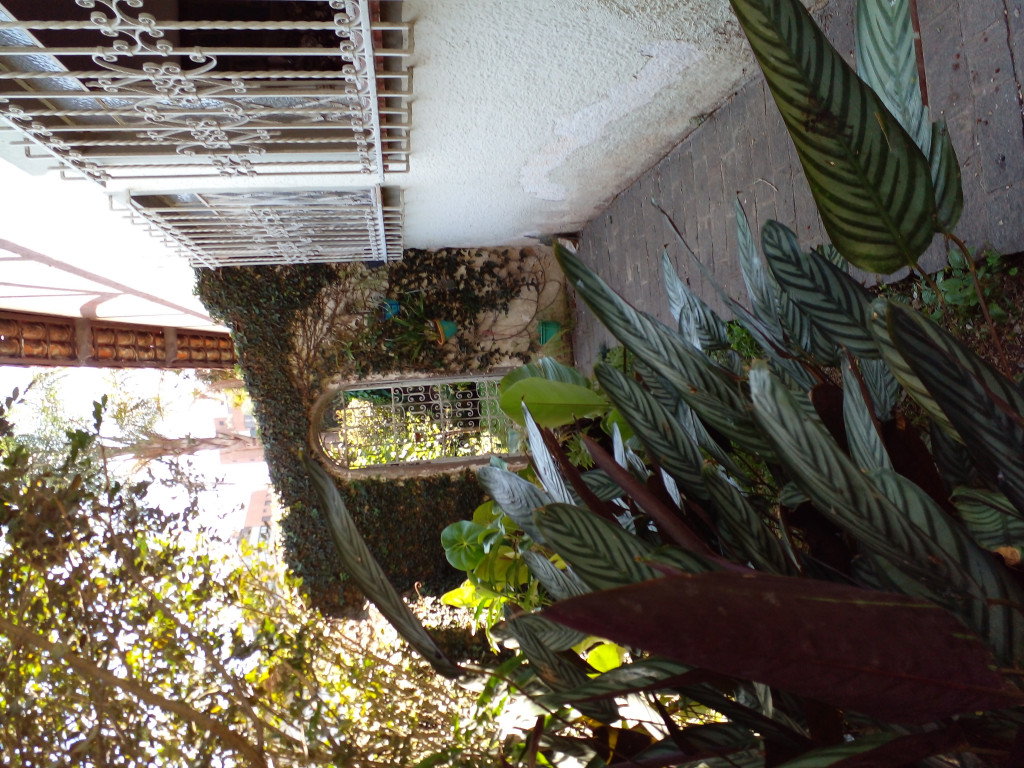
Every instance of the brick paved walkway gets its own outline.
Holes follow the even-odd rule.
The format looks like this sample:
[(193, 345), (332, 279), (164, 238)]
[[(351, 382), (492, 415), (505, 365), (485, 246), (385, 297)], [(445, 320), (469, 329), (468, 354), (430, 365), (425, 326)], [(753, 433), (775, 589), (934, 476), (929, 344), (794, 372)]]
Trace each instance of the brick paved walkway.
[[(769, 92), (758, 74), (654, 167), (641, 176), (583, 229), (579, 255), (631, 303), (667, 321), (668, 309), (662, 286), (661, 255), (665, 249), (686, 283), (719, 312), (722, 304), (698, 272), (650, 201), (653, 197), (672, 217), (693, 250), (732, 297), (746, 297), (735, 252), (734, 199), (738, 196), (756, 233), (772, 217), (795, 229), (805, 247), (822, 243), (825, 236), (790, 141)], [(966, 205), (957, 233), (970, 244), (990, 243), (1006, 254), (1024, 250), (1024, 135), (1020, 85), (1024, 80), (1024, 0), (940, 0), (919, 4), (932, 118), (946, 118), (963, 171)], [(601, 349), (616, 342), (579, 301), (573, 341), (578, 368), (588, 373)], [(835, 46), (853, 61), (852, 2), (823, 12), (820, 21)], [(938, 240), (922, 263), (930, 268), (939, 264), (942, 257)]]

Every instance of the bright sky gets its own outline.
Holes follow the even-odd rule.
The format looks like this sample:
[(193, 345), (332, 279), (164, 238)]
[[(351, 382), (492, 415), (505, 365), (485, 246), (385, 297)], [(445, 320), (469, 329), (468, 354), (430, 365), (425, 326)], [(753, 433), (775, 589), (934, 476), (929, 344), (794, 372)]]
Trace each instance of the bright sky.
[[(229, 416), (229, 411), (219, 393), (211, 393), (216, 399), (195, 396), (197, 390), (201, 392), (206, 388), (191, 371), (173, 372), (150, 369), (130, 369), (128, 378), (131, 393), (144, 398), (159, 395), (166, 416), (157, 428), (166, 437), (202, 437), (215, 435), (214, 419)], [(266, 462), (221, 464), (217, 451), (204, 451), (193, 456), (193, 465), (204, 477), (210, 490), (201, 500), (203, 511), (202, 522), (225, 535), (231, 535), (240, 529), (244, 520), (244, 510), (253, 491), (270, 484)], [(110, 391), (109, 370), (83, 367), (65, 369), (61, 392), (68, 413), (87, 417), (91, 415), (94, 402)], [(0, 366), (0, 397), (7, 398), (16, 386), (23, 391), (35, 374), (47, 369), (6, 366)], [(177, 503), (169, 490), (153, 487), (150, 498), (159, 505), (172, 510)]]

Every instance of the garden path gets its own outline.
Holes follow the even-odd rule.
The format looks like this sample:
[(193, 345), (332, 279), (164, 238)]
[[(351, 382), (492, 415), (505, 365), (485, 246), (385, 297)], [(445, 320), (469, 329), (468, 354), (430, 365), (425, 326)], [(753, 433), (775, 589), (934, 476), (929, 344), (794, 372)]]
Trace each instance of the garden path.
[[(661, 272), (661, 255), (666, 250), (681, 277), (711, 306), (728, 318), (715, 291), (703, 278), (651, 200), (655, 199), (671, 216), (689, 245), (723, 288), (733, 297), (746, 297), (735, 251), (734, 199), (739, 198), (756, 234), (767, 219), (776, 219), (795, 229), (806, 248), (826, 239), (790, 140), (760, 73), (734, 93), (673, 150), (621, 193), (583, 229), (578, 252), (583, 260), (634, 305), (667, 322), (669, 316)], [(970, 245), (990, 244), (1006, 254), (1024, 251), (1024, 125), (1021, 110), (1021, 84), (1024, 80), (1024, 22), (1020, 0), (939, 0), (918, 5), (933, 120), (941, 116), (947, 121), (963, 174), (966, 207), (957, 232)], [(602, 348), (617, 343), (579, 300), (572, 335), (577, 368), (588, 373)], [(853, 3), (832, 3), (818, 17), (837, 50), (853, 62)], [(922, 261), (924, 268), (937, 269), (943, 257), (938, 239)]]

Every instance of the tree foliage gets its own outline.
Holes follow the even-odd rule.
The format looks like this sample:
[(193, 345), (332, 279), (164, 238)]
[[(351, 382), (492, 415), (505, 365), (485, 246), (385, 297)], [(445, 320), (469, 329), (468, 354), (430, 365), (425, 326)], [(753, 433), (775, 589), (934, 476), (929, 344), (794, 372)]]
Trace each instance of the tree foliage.
[[(92, 451), (102, 422), (102, 406), (97, 403), (91, 427), (71, 431), (69, 449), (59, 463), (41, 464), (14, 436), (6, 415), (11, 399), (0, 410), (0, 655), (0, 751), (8, 765), (178, 766), (401, 765), (456, 745), (448, 714), (460, 711), (458, 689), (433, 677), (423, 665), (372, 636), (357, 638), (308, 610), (298, 585), (267, 553), (254, 552), (240, 561), (207, 546), (192, 514), (171, 514), (147, 503), (147, 483), (121, 484), (108, 476)], [(475, 756), (481, 748), (464, 740), (461, 746)]]

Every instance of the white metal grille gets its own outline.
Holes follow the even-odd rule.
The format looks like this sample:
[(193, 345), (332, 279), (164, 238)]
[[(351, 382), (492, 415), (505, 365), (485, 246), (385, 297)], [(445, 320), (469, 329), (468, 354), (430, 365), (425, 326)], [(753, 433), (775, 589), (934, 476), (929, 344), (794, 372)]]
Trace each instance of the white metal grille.
[(342, 467), (349, 470), (420, 461), (436, 463), (456, 463), (489, 454), (508, 455), (512, 424), (498, 406), (498, 378), (454, 378), (375, 384), (363, 389), (352, 388), (340, 391), (325, 413), (322, 441), (325, 452)]
[(97, 181), (224, 176), (266, 177), (304, 173), (354, 174), (380, 184), (384, 173), (407, 170), (409, 76), (404, 64), (410, 38), (406, 24), (371, 20), (371, 0), (326, 0), (241, 2), (229, 0), (5, 0), (0, 7), (0, 114), (69, 167)]
[(397, 259), (402, 253), (400, 197), (392, 207), (383, 205), (379, 187), (368, 189), (338, 191), (225, 193), (194, 193), (132, 196), (129, 201), (133, 215), (139, 215), (161, 234), (168, 238), (195, 267), (239, 266), (272, 263), (299, 263)]

